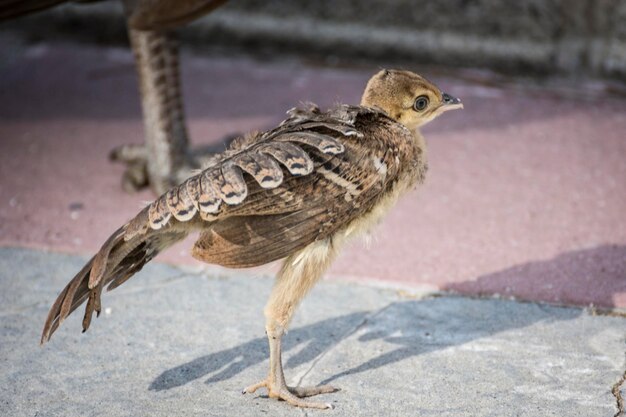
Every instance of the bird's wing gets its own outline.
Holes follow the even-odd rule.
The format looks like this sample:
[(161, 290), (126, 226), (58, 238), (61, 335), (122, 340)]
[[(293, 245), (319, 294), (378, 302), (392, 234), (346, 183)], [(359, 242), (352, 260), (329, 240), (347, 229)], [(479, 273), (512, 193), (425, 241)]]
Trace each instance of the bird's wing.
[(277, 129), (236, 142), (235, 147), (215, 159), (212, 166), (164, 194), (114, 233), (96, 254), (63, 290), (50, 310), (42, 335), (42, 343), (46, 341), (70, 313), (87, 299), (87, 304), (83, 321), (84, 331), (89, 327), (93, 313), (101, 310), (101, 294), (104, 287), (111, 289), (125, 282), (161, 251), (182, 239), (195, 227), (204, 230), (194, 247), (194, 256), (208, 262), (231, 267), (246, 267), (262, 264), (285, 257), (319, 239), (327, 238), (367, 212), (398, 180), (398, 175), (403, 158), (402, 144), (412, 141), (408, 131), (382, 114), (361, 108), (342, 107), (332, 112), (322, 113), (315, 109), (306, 111), (294, 110), (289, 118)]
[(316, 240), (325, 238), (369, 210), (396, 179), (400, 168), (394, 143), (400, 140), (410, 140), (408, 131), (381, 113), (358, 107), (344, 107), (329, 113), (296, 111), (279, 128), (253, 138), (239, 148), (227, 152), (211, 167), (169, 191), (147, 208), (150, 228), (157, 229), (169, 226), (169, 222), (201, 221), (204, 231), (194, 246), (193, 256), (208, 262), (230, 267), (247, 267), (267, 263), (286, 256)]

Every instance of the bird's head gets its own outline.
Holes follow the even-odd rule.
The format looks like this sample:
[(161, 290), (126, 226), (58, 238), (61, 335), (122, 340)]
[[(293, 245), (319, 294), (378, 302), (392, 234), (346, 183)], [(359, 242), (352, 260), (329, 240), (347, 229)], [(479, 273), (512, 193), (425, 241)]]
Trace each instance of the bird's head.
[(460, 100), (445, 93), (441, 92), (439, 88), (429, 81), (418, 75), (409, 71), (397, 70), (381, 70), (370, 79), (367, 85), (361, 101), (361, 105), (380, 109), (386, 112), (390, 117), (404, 125), (412, 131), (437, 117), (445, 111), (463, 108)]

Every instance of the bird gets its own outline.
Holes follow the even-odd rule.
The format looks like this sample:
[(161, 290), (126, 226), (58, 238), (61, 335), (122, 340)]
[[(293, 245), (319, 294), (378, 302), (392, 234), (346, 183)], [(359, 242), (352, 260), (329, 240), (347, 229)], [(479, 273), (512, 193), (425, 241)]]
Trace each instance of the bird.
[(244, 389), (243, 393), (252, 393), (261, 388), (267, 389), (270, 398), (278, 398), (296, 407), (329, 408), (330, 404), (311, 401), (307, 397), (337, 391), (333, 386), (292, 387), (286, 386), (281, 357), (281, 340), (299, 303), (321, 277), (347, 241), (369, 230), (379, 222), (400, 196), (423, 182), (428, 168), (425, 142), (419, 128), (447, 111), (464, 107), (459, 99), (445, 93), (425, 78), (410, 71), (384, 69), (372, 76), (366, 86), (359, 105), (337, 105), (324, 111), (312, 104), (289, 110), (287, 118), (274, 129), (250, 133), (234, 140), (226, 151), (213, 157), (202, 171), (164, 193), (111, 235), (96, 254), (64, 288), (50, 309), (40, 341), (46, 343), (68, 315), (86, 301), (82, 331), (89, 329), (93, 314), (101, 311), (101, 295), (103, 288), (114, 289), (129, 279), (160, 252), (186, 237), (192, 230), (201, 232), (191, 252), (198, 260), (231, 268), (253, 267), (283, 259), (264, 312), (270, 355), (269, 377)]
[[(178, 46), (175, 30), (224, 4), (227, 0), (121, 0), (124, 10), (130, 43), (135, 59), (144, 124), (145, 139), (143, 144), (128, 144), (117, 147), (111, 151), (109, 159), (126, 164), (126, 169), (122, 177), (122, 188), (131, 193), (148, 186), (158, 195), (189, 176), (190, 171), (202, 165), (212, 153), (190, 148), (180, 79)], [(47, 9), (71, 1), (67, 0), (0, 0), (0, 22)]]

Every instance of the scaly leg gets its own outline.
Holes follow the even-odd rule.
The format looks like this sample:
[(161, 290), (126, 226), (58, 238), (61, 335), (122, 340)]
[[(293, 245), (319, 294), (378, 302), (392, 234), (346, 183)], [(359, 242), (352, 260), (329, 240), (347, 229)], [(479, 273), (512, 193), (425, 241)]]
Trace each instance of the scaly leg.
[(296, 308), (302, 299), (319, 279), (334, 257), (335, 249), (330, 240), (324, 240), (312, 244), (287, 258), (278, 274), (276, 282), (265, 310), (266, 322), (266, 330), (269, 342), (270, 352), (270, 366), (269, 375), (265, 380), (244, 389), (243, 393), (252, 393), (264, 386), (268, 391), (269, 397), (281, 399), (294, 406), (321, 409), (333, 408), (330, 403), (312, 402), (301, 398), (310, 396), (338, 391), (338, 389), (328, 385), (313, 387), (287, 387), (282, 366), (281, 349), (281, 340)]
[(190, 173), (190, 169), (195, 168), (187, 154), (188, 141), (179, 76), (177, 44), (171, 33), (163, 31), (142, 31), (129, 28), (129, 35), (136, 62), (139, 80), (142, 106), (144, 118), (145, 145), (126, 145), (113, 150), (110, 158), (126, 163), (128, 167), (122, 181), (123, 187), (130, 192), (148, 185), (158, 194), (185, 179)]

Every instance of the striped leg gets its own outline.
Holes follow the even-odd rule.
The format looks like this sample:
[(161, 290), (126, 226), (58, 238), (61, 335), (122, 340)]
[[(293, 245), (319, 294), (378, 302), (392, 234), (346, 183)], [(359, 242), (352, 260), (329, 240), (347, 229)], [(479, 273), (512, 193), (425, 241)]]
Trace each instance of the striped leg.
[(142, 31), (129, 28), (129, 35), (137, 67), (144, 120), (145, 138), (145, 145), (128, 145), (115, 148), (111, 154), (111, 159), (127, 163), (127, 168), (122, 181), (123, 187), (130, 192), (149, 185), (157, 194), (161, 194), (171, 186), (183, 180), (189, 164), (187, 156), (188, 140), (180, 84), (177, 44), (170, 32), (160, 31)]

